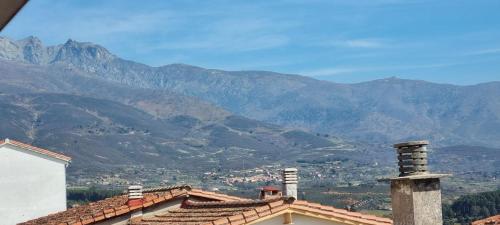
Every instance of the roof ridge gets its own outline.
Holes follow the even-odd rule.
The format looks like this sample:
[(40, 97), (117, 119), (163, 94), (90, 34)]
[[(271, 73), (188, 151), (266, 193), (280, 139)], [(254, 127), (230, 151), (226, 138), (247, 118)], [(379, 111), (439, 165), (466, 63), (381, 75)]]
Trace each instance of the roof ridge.
[(217, 199), (221, 201), (225, 201), (242, 200), (248, 200), (248, 198), (243, 198), (235, 196), (219, 193), (211, 191), (204, 191), (200, 189), (193, 188), (193, 189), (189, 191), (189, 194), (195, 196), (208, 198)]
[(5, 140), (0, 141), (0, 145), (7, 144), (32, 151), (43, 155), (49, 156), (53, 158), (59, 159), (64, 161), (69, 162), (71, 161), (71, 157), (45, 149), (39, 147), (33, 146), (29, 144), (23, 143), (22, 142), (6, 138)]
[(283, 201), (287, 203), (291, 203), (296, 199), (292, 197), (274, 197), (276, 198), (260, 199), (256, 199), (225, 201), (214, 201), (202, 202), (194, 201), (187, 199), (183, 202), (183, 207), (192, 208), (212, 208), (232, 206), (233, 207), (239, 206), (243, 207), (248, 206), (248, 207), (255, 206), (260, 206), (267, 205), (267, 204), (279, 201)]
[(192, 187), (191, 186), (186, 184), (181, 184), (183, 185), (174, 185), (162, 187), (156, 187), (143, 189), (143, 193), (159, 192), (168, 191), (175, 189), (179, 189), (184, 190), (191, 191)]

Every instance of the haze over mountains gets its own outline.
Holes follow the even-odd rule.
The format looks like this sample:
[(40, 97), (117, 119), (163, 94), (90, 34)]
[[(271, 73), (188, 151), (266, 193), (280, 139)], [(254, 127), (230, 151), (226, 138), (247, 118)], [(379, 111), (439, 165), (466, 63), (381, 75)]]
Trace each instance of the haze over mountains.
[[(320, 157), (339, 148), (346, 148), (346, 143), (332, 137), (319, 136), (299, 130), (290, 129), (242, 117), (202, 100), (165, 90), (133, 87), (98, 77), (62, 63), (47, 63), (55, 62), (51, 55), (63, 51), (54, 46), (55, 51), (46, 51), (42, 48), (36, 47), (37, 39), (32, 38), (16, 43), (1, 38), (0, 84), (0, 136), (16, 139), (39, 146), (62, 151), (74, 158), (70, 172), (74, 174), (81, 170), (97, 170), (130, 165), (184, 169), (191, 169), (194, 163), (199, 167), (221, 165), (227, 168), (236, 168), (249, 167), (276, 162), (283, 153), (289, 156), (288, 161), (295, 161), (299, 156)], [(41, 49), (41, 51), (31, 54), (33, 49)], [(242, 159), (249, 160), (242, 165)]]
[(37, 38), (31, 37), (16, 42), (5, 38), (0, 40), (0, 59), (44, 66), (36, 69), (47, 71), (56, 68), (72, 71), (88, 78), (100, 78), (127, 87), (170, 92), (185, 98), (195, 97), (199, 103), (216, 106), (226, 111), (249, 118), (294, 128), (298, 128), (364, 142), (391, 143), (401, 140), (412, 139), (429, 139), (437, 146), (464, 144), (469, 145), (500, 146), (500, 81), (468, 86), (459, 86), (393, 78), (355, 84), (341, 84), (317, 80), (308, 77), (260, 71), (239, 71), (235, 72), (201, 68), (182, 64), (175, 64), (158, 67), (153, 67), (119, 58), (98, 45), (70, 40), (61, 45), (45, 47)]

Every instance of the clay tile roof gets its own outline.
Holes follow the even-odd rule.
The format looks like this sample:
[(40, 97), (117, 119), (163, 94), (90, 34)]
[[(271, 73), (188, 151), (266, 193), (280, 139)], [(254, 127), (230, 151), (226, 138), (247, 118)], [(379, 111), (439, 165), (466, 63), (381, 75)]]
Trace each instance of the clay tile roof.
[(0, 141), (0, 145), (8, 144), (14, 146), (21, 148), (44, 155), (52, 157), (58, 159), (68, 162), (72, 161), (71, 160), (71, 157), (66, 156), (62, 154), (54, 152), (44, 149), (29, 145), (18, 141), (7, 139)]
[(71, 224), (90, 224), (121, 215), (129, 212), (132, 210), (139, 208), (146, 208), (159, 203), (170, 200), (177, 199), (181, 197), (189, 195), (188, 189), (192, 189), (188, 186), (173, 186), (171, 187), (163, 188), (159, 191), (150, 190), (146, 189), (147, 193), (144, 193), (143, 204), (138, 206), (127, 206), (128, 196), (126, 195), (121, 195), (84, 205), (71, 208), (65, 211), (53, 214), (33, 220), (22, 223), (20, 225), (48, 225)]
[(209, 192), (198, 189), (193, 189), (191, 190), (190, 190), (189, 194), (195, 196), (210, 199), (222, 201), (229, 201), (246, 200), (243, 198), (241, 198), (213, 192)]
[(328, 217), (340, 218), (349, 221), (357, 222), (362, 224), (381, 225), (393, 224), (392, 220), (387, 218), (379, 217), (345, 210), (313, 203), (310, 203), (306, 201), (295, 201), (290, 207), (298, 211), (303, 211), (316, 214), (322, 215)]
[(483, 219), (472, 222), (472, 225), (500, 225), (500, 214), (497, 215)]
[(342, 221), (349, 224), (372, 225), (388, 225), (393, 223), (390, 219), (368, 215), (302, 201), (297, 201), (293, 198), (285, 197), (276, 197), (259, 200), (247, 199), (194, 189), (187, 185), (147, 189), (143, 190), (144, 200), (142, 205), (131, 207), (127, 206), (128, 196), (122, 195), (77, 207), (58, 213), (20, 224), (29, 225), (91, 224), (128, 213), (132, 210), (139, 208), (146, 208), (164, 201), (183, 198), (183, 201), (179, 208), (175, 208), (155, 215), (141, 218), (130, 222), (131, 225), (188, 225), (247, 224), (273, 215), (288, 210), (289, 212), (307, 215), (315, 215), (335, 221)]
[(203, 225), (226, 224), (245, 224), (271, 214), (271, 210), (283, 210), (287, 207), (279, 209), (282, 206), (288, 204), (289, 200), (290, 199), (279, 197), (262, 200), (254, 200), (244, 199), (228, 201), (220, 201), (200, 202), (189, 200), (185, 200), (180, 208), (172, 209), (167, 212), (156, 215), (152, 217), (142, 218), (142, 220), (133, 222), (132, 225)]
[(231, 224), (247, 224), (267, 217), (285, 210), (295, 213), (301, 213), (309, 215), (319, 215), (326, 219), (331, 218), (336, 221), (343, 221), (349, 224), (378, 225), (387, 225), (392, 224), (392, 220), (388, 219), (349, 211), (332, 207), (315, 204), (304, 201), (296, 201), (292, 198), (282, 197), (275, 197), (262, 200), (241, 200), (213, 202), (198, 202), (189, 200), (185, 200), (180, 208), (172, 209), (167, 212), (144, 218), (131, 224), (133, 225), (202, 225)]

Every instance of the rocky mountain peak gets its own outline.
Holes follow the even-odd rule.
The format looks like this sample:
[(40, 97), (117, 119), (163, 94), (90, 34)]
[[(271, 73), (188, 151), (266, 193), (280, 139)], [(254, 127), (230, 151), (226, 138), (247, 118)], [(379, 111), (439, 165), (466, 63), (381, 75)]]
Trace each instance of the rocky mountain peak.
[(38, 45), (42, 45), (42, 42), (38, 37), (34, 36), (29, 36), (25, 38), (18, 41), (20, 43), (33, 44)]
[(80, 42), (70, 39), (66, 43), (62, 45), (54, 59), (53, 62), (61, 61), (70, 62), (79, 62), (84, 63), (82, 62), (93, 63), (100, 63), (108, 61), (117, 58), (103, 47), (98, 45), (86, 42)]
[(11, 40), (5, 37), (0, 37), (0, 59), (11, 60), (20, 60), (21, 57), (20, 52), (20, 48), (18, 44)]
[(36, 37), (32, 36), (30, 36), (26, 38), (19, 41), (17, 42), (20, 44), (23, 57), (24, 60), (30, 63), (35, 64), (42, 64), (46, 63), (48, 57), (46, 53), (46, 50), (41, 41), (41, 40)]
[(61, 45), (51, 46), (45, 47), (40, 39), (34, 36), (30, 36), (20, 40), (14, 40), (4, 37), (0, 37), (0, 59), (10, 60), (39, 65), (58, 63), (66, 64), (80, 67), (84, 69), (93, 67), (105, 64), (116, 58), (116, 57), (103, 47), (96, 44), (85, 42), (80, 42), (70, 39)]

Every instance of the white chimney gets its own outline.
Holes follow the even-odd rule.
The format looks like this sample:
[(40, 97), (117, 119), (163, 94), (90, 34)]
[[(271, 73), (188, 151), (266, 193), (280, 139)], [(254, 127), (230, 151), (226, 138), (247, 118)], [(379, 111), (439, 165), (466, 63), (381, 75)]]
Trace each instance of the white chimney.
[(130, 217), (131, 221), (133, 219), (142, 217), (142, 213), (143, 195), (143, 190), (142, 186), (138, 185), (133, 185), (128, 187), (128, 198), (127, 205), (132, 208), (134, 208)]
[(128, 198), (129, 200), (142, 199), (143, 197), (142, 190), (142, 186), (138, 185), (133, 185), (128, 187)]
[(295, 168), (285, 168), (282, 172), (282, 174), (283, 196), (289, 197), (293, 197), (297, 200), (297, 190), (298, 180), (297, 171), (299, 171)]

